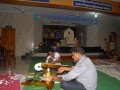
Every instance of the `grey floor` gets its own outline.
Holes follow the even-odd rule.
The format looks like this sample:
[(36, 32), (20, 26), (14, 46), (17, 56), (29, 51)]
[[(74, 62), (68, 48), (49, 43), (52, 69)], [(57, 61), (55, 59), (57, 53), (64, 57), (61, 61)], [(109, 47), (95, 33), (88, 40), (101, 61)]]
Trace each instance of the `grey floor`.
[(6, 70), (1, 67), (0, 68), (0, 73), (4, 73), (9, 71), (7, 70), (10, 70), (15, 73), (22, 74), (23, 74), (27, 73), (29, 65), (30, 65), (30, 60), (21, 60), (21, 58), (20, 57), (16, 57), (16, 67), (14, 68), (10, 68), (6, 69)]

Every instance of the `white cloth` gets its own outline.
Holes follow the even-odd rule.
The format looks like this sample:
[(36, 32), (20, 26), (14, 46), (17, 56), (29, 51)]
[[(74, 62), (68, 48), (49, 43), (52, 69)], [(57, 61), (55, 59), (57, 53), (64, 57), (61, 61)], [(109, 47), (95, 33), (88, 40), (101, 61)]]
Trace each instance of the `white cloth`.
[(72, 70), (72, 72), (71, 70), (68, 74), (62, 75), (62, 77), (64, 81), (68, 81), (74, 79), (75, 79), (79, 82), (83, 84), (87, 90), (95, 90), (97, 86), (97, 74), (95, 66), (93, 64), (89, 58), (84, 55), (81, 57), (81, 58), (76, 64)]
[(43, 70), (41, 66), (41, 63), (36, 63), (38, 64), (35, 64), (34, 68), (36, 71), (40, 71)]
[(54, 52), (54, 57), (49, 56), (51, 55), (47, 56), (46, 62), (48, 63), (49, 59), (52, 58), (54, 62), (55, 61), (58, 60), (60, 58), (60, 54), (58, 52)]

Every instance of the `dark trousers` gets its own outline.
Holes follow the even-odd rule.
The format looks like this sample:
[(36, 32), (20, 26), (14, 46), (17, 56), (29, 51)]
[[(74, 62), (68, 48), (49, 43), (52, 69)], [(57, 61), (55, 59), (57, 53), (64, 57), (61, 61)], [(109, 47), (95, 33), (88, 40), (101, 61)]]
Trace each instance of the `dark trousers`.
[(61, 84), (61, 88), (64, 90), (86, 90), (83, 84), (80, 83), (75, 80), (70, 80), (72, 81), (62, 81)]

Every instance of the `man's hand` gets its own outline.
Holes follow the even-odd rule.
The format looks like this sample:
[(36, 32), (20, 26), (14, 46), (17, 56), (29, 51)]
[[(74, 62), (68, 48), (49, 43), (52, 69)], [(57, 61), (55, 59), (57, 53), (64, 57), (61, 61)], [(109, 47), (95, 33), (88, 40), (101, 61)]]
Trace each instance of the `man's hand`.
[(54, 81), (61, 81), (62, 79), (63, 78), (59, 76), (55, 76), (51, 79)]
[(65, 67), (61, 67), (59, 68), (58, 69), (58, 73), (60, 74), (64, 72), (65, 71)]
[(65, 71), (71, 71), (72, 69), (72, 67), (62, 67), (58, 68), (58, 73), (60, 73), (60, 74), (64, 72)]
[(54, 61), (49, 62), (52, 64), (53, 64), (57, 63)]

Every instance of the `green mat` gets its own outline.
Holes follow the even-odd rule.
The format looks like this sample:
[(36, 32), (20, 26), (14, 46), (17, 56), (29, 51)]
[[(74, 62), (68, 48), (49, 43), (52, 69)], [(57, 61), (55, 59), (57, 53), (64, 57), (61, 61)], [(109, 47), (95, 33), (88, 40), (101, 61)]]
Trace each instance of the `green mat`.
[[(120, 90), (120, 81), (117, 79), (107, 75), (108, 74), (103, 73), (99, 71), (97, 71), (98, 77), (98, 81), (97, 90)], [(28, 72), (35, 72), (34, 68), (33, 68), (36, 63), (40, 62), (44, 62), (45, 61), (45, 57), (33, 57), (31, 60), (31, 62)], [(46, 87), (42, 86), (24, 86), (23, 90), (47, 90)], [(55, 83), (53, 90), (60, 90), (60, 83)], [(73, 65), (73, 62), (71, 61), (63, 61), (62, 64)]]
[(119, 80), (108, 75), (99, 71), (97, 71), (98, 75), (98, 79), (97, 90), (120, 90), (120, 81)]

